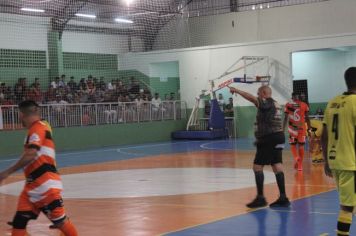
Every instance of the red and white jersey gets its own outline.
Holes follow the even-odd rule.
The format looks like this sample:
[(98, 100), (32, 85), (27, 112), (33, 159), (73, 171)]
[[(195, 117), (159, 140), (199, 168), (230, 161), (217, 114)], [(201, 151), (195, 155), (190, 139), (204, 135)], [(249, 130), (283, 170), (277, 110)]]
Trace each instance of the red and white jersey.
[(289, 126), (288, 128), (289, 132), (294, 131), (300, 130), (304, 130), (306, 129), (305, 122), (306, 121), (305, 117), (306, 113), (310, 110), (307, 104), (303, 102), (298, 100), (293, 100), (295, 101), (290, 102), (285, 105), (285, 114), (288, 115), (289, 122)]

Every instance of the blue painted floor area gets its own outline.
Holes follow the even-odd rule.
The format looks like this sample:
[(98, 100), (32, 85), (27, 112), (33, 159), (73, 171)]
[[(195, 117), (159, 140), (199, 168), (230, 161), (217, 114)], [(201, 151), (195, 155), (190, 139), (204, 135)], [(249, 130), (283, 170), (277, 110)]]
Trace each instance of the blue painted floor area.
[[(123, 146), (102, 148), (69, 152), (63, 152), (57, 153), (57, 157), (56, 157), (59, 168), (88, 164), (92, 164), (111, 161), (124, 160), (142, 157), (173, 153), (182, 153), (199, 151), (214, 150), (220, 151), (229, 150), (254, 150), (253, 139), (231, 139), (229, 140), (218, 140), (178, 141), (137, 145)], [(16, 157), (10, 157), (5, 160), (0, 160), (0, 169), (3, 169), (16, 161)]]
[[(242, 215), (195, 227), (172, 233), (166, 234), (166, 236), (254, 236), (309, 236), (330, 235), (335, 235), (336, 224), (338, 215), (337, 191), (332, 191), (311, 197), (294, 201), (289, 209), (285, 209), (281, 208), (277, 209), (265, 208)], [(356, 223), (351, 226), (351, 235), (356, 235)]]

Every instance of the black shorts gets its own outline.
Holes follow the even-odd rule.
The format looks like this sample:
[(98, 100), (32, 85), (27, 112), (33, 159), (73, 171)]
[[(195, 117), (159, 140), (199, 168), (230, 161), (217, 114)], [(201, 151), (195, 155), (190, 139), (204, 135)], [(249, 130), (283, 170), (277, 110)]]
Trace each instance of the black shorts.
[(273, 165), (278, 163), (282, 163), (282, 151), (284, 147), (285, 140), (285, 136), (283, 132), (277, 132), (279, 133), (275, 133), (268, 135), (262, 137), (257, 139), (256, 142), (257, 151), (255, 157), (254, 164), (259, 165)]

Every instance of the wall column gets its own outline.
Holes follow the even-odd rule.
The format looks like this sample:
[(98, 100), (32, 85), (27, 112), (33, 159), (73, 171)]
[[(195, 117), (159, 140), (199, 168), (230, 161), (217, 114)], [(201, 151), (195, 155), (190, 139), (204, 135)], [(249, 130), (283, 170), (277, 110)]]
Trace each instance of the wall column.
[(56, 31), (49, 31), (47, 34), (48, 45), (48, 49), (49, 69), (49, 77), (50, 81), (54, 79), (56, 77), (58, 77), (63, 74), (63, 59), (62, 46), (62, 42), (60, 38), (60, 33)]

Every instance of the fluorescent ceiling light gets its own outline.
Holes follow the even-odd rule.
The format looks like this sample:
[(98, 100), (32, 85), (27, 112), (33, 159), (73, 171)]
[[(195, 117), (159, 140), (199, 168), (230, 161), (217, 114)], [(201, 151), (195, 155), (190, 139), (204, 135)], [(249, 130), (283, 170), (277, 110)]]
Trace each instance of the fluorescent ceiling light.
[(131, 20), (120, 18), (116, 18), (115, 21), (119, 23), (129, 23), (130, 24), (135, 23)]
[(21, 8), (22, 11), (35, 12), (43, 13), (46, 11), (41, 9), (26, 8)]
[(96, 15), (85, 14), (77, 13), (78, 14), (74, 14), (79, 17), (90, 18), (95, 19), (96, 17)]
[(129, 6), (133, 1), (134, 0), (126, 0), (126, 4)]
[(255, 10), (256, 8), (256, 6), (254, 4), (252, 7), (252, 10)]
[(261, 3), (260, 8), (261, 9), (263, 9), (263, 5)]

